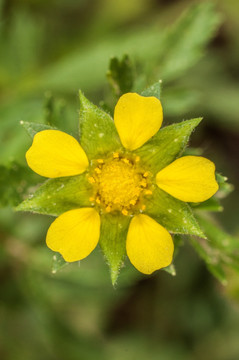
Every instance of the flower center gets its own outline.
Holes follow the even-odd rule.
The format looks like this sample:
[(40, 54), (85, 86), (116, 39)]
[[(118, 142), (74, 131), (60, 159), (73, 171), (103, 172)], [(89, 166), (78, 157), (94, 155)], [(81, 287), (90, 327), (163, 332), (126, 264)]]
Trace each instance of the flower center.
[(93, 175), (88, 178), (94, 187), (95, 191), (94, 197), (92, 197), (92, 200), (107, 212), (115, 211), (116, 210), (121, 212), (125, 215), (130, 215), (135, 210), (143, 211), (145, 207), (143, 204), (142, 199), (143, 195), (150, 195), (153, 193), (149, 188), (149, 174), (141, 170), (138, 163), (139, 158), (137, 157), (132, 160), (115, 153), (113, 154), (113, 158), (104, 160), (100, 159), (97, 160), (98, 164), (94, 169)]

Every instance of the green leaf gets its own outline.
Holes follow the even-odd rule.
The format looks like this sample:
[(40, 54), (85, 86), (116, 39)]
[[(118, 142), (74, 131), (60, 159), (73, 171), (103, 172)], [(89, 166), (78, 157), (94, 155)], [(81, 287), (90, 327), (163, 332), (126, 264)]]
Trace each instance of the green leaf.
[(192, 203), (191, 202), (191, 207), (194, 209), (198, 210), (207, 211), (219, 212), (223, 211), (223, 208), (218, 199), (214, 196), (213, 197), (203, 202), (198, 204)]
[(115, 285), (117, 280), (120, 269), (122, 267), (126, 253), (126, 239), (130, 218), (125, 216), (119, 215), (107, 214), (101, 216), (101, 232), (100, 239), (99, 243), (101, 248), (110, 267), (111, 279), (113, 286)]
[(197, 62), (202, 55), (205, 48), (214, 35), (221, 21), (221, 16), (215, 12), (215, 4), (212, 2), (205, 2), (191, 7), (165, 34), (163, 40), (161, 41), (159, 58), (160, 70), (159, 69), (160, 77), (164, 80), (174, 80), (181, 76), (184, 72)]
[(199, 90), (195, 90), (194, 88), (190, 87), (185, 88), (185, 87), (173, 85), (169, 86), (165, 85), (162, 98), (162, 100), (164, 107), (164, 115), (166, 118), (171, 117), (178, 117), (183, 116), (198, 107), (198, 103), (201, 101), (200, 96), (201, 94)]
[(69, 263), (65, 261), (61, 255), (62, 254), (56, 253), (53, 255), (52, 264), (52, 268), (51, 270), (53, 274), (54, 274), (60, 270), (64, 267), (69, 264)]
[(27, 190), (30, 185), (36, 184), (38, 177), (30, 169), (15, 162), (13, 162), (8, 165), (0, 165), (0, 206), (4, 207), (5, 206), (15, 206), (22, 200), (24, 195), (26, 194)]
[(111, 58), (108, 72), (107, 73), (107, 77), (110, 84), (116, 96), (119, 97), (123, 94), (131, 91), (133, 86), (134, 78), (134, 72), (133, 67), (128, 55), (124, 55), (120, 61), (117, 57), (115, 57)]
[(196, 216), (199, 223), (201, 227), (207, 236), (208, 240), (199, 239), (195, 239), (189, 238), (192, 245), (198, 253), (200, 257), (204, 260), (210, 272), (217, 278), (225, 285), (226, 283), (226, 278), (224, 270), (224, 266), (230, 267), (239, 272), (239, 239), (228, 234), (215, 224), (213, 219), (207, 216), (207, 214), (197, 213)]
[(224, 285), (228, 284), (227, 283), (225, 272), (224, 272), (221, 261), (217, 257), (215, 253), (210, 247), (210, 243), (204, 240), (199, 240), (194, 238), (190, 238), (190, 241), (192, 245), (198, 254), (205, 262), (209, 271)]
[(101, 109), (94, 105), (80, 92), (80, 142), (82, 146), (86, 152), (89, 158), (93, 159), (102, 155), (106, 155), (107, 153), (112, 152), (121, 148), (120, 141), (113, 120), (110, 115), (105, 112)]
[(30, 212), (57, 216), (64, 212), (68, 211), (72, 209), (84, 207), (92, 205), (89, 199), (91, 195), (91, 186), (89, 183), (85, 174), (75, 176), (71, 177), (65, 177), (54, 179), (47, 180), (44, 184), (39, 187), (33, 195), (16, 207), (16, 211), (30, 211)]
[(156, 187), (153, 191), (152, 195), (146, 203), (146, 213), (153, 218), (170, 232), (178, 234), (188, 234), (195, 235), (200, 237), (205, 238), (205, 236), (199, 226), (193, 214), (191, 209), (187, 203), (181, 201), (174, 198), (162, 190)]
[(32, 139), (38, 132), (45, 130), (56, 130), (57, 128), (44, 124), (32, 123), (33, 122), (20, 121), (20, 123), (25, 129)]
[(142, 95), (148, 97), (153, 96), (159, 99), (160, 101), (161, 97), (161, 92), (162, 82), (161, 80), (157, 82), (145, 89), (141, 94)]
[(60, 99), (55, 99), (50, 91), (48, 91), (45, 93), (44, 114), (44, 122), (49, 125), (55, 127), (61, 128), (65, 121), (65, 101)]
[(210, 241), (210, 243), (212, 246), (222, 250), (228, 254), (233, 254), (234, 251), (239, 251), (239, 239), (236, 237), (230, 235), (223, 230), (216, 224), (214, 219), (208, 217), (208, 214), (198, 213), (195, 214), (195, 215), (200, 225)]
[(198, 118), (189, 120), (180, 123), (171, 125), (160, 129), (156, 135), (144, 145), (139, 149), (135, 151), (140, 157), (142, 161), (146, 164), (153, 173), (156, 173), (163, 168), (169, 164), (182, 154), (188, 142), (190, 136), (193, 131), (197, 125), (201, 122), (202, 118)]

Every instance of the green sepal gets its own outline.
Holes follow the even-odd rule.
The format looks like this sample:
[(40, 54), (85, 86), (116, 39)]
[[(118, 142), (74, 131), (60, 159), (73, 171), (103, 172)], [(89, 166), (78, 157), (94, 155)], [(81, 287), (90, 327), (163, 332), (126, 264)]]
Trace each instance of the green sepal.
[(107, 78), (116, 96), (119, 97), (123, 94), (131, 91), (133, 86), (134, 80), (134, 70), (132, 64), (128, 55), (124, 55), (120, 61), (117, 57), (112, 57), (110, 60), (109, 69), (107, 72)]
[(161, 269), (163, 270), (170, 274), (172, 276), (176, 276), (176, 270), (174, 264), (171, 264), (165, 268)]
[(23, 121), (20, 122), (20, 123), (25, 129), (32, 139), (38, 132), (45, 130), (56, 130), (57, 128), (44, 124), (35, 123)]
[(198, 236), (204, 238), (206, 238), (194, 216), (190, 207), (188, 204), (177, 199), (176, 199), (162, 190), (156, 187), (153, 192), (153, 194), (147, 202), (146, 205), (146, 213), (153, 218), (170, 232), (177, 234), (189, 234)]
[(103, 253), (110, 268), (111, 281), (113, 286), (115, 285), (119, 274), (120, 269), (123, 265), (126, 254), (126, 238), (130, 220), (130, 218), (125, 216), (121, 215), (106, 214), (101, 216), (101, 230), (99, 243)]
[(52, 269), (51, 267), (52, 274), (54, 274), (56, 273), (64, 267), (70, 263), (68, 262), (66, 262), (60, 253), (56, 253), (53, 255), (52, 262)]
[(79, 91), (80, 101), (80, 116), (79, 121), (80, 133), (80, 141), (81, 145), (90, 159), (93, 159), (102, 155), (112, 152), (121, 148), (119, 137), (114, 124), (113, 120), (110, 115), (105, 112), (101, 109), (94, 105)]
[(139, 155), (141, 159), (149, 168), (155, 174), (173, 161), (182, 154), (188, 142), (190, 135), (197, 125), (201, 122), (202, 118), (196, 118), (162, 128), (155, 136), (144, 145), (135, 152)]
[(160, 101), (161, 95), (162, 82), (160, 81), (159, 81), (155, 83), (144, 90), (144, 91), (140, 94), (146, 97), (150, 97), (153, 96), (159, 99)]
[(221, 199), (226, 197), (234, 190), (234, 186), (231, 184), (227, 182), (228, 178), (218, 173), (216, 173), (216, 180), (219, 185), (219, 190), (216, 195), (217, 197)]
[(47, 180), (44, 184), (39, 187), (33, 195), (16, 207), (16, 211), (29, 211), (35, 213), (57, 216), (67, 211), (77, 208), (91, 206), (91, 203), (89, 199), (91, 195), (91, 187), (84, 173), (76, 176), (69, 177), (65, 177), (54, 179)]

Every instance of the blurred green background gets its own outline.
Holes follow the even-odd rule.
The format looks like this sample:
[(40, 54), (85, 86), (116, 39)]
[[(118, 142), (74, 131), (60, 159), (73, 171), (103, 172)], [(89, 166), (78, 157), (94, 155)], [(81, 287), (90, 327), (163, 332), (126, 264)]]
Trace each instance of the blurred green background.
[(121, 59), (124, 54), (128, 54), (134, 70), (135, 89), (139, 90), (161, 79), (163, 85), (162, 100), (166, 124), (200, 116), (204, 116), (204, 121), (192, 138), (191, 145), (200, 148), (204, 155), (216, 162), (218, 171), (227, 176), (235, 186), (234, 192), (223, 201), (225, 212), (217, 214), (216, 220), (232, 235), (239, 235), (238, 212), (239, 195), (237, 191), (239, 174), (238, 160), (239, 150), (239, 72), (238, 68), (239, 54), (239, 0), (218, 0), (215, 5), (208, 1), (171, 0), (0, 0), (0, 204), (0, 360), (68, 360), (109, 359), (114, 360), (153, 359), (239, 360), (239, 277), (232, 270), (226, 269), (228, 284), (225, 288), (212, 277), (194, 250), (185, 242), (175, 261), (177, 276), (173, 277), (162, 270), (149, 277), (136, 272), (128, 262), (120, 275), (117, 288), (112, 288), (108, 268), (104, 262), (99, 249), (79, 264), (68, 265), (56, 273), (52, 273), (52, 253), (45, 245), (45, 233), (52, 219), (37, 215), (15, 214), (11, 207), (17, 204), (28, 185), (40, 182), (25, 167), (25, 153), (31, 141), (20, 124), (21, 120), (34, 122), (55, 121), (54, 116), (69, 133), (76, 134), (78, 118), (78, 89), (84, 91), (87, 97), (98, 104), (103, 100), (111, 107), (116, 101), (106, 77), (110, 58), (115, 55)]

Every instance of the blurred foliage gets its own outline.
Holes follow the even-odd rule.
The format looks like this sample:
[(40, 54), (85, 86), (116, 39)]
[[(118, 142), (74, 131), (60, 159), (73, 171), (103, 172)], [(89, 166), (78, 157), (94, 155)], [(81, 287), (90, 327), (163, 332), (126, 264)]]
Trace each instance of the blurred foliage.
[[(77, 92), (80, 87), (96, 104), (105, 99), (105, 106), (110, 112), (120, 93), (130, 88), (141, 93), (146, 87), (149, 94), (162, 96), (166, 123), (179, 122), (183, 118), (204, 117), (199, 133), (192, 136), (192, 145), (201, 147), (201, 152), (216, 162), (219, 171), (226, 174), (238, 189), (238, 140), (239, 135), (238, 100), (238, 62), (239, 58), (238, 21), (239, 4), (237, 0), (218, 0), (216, 5), (208, 1), (195, 0), (192, 8), (190, 0), (134, 0), (130, 1), (92, 0), (40, 0), (0, 0), (0, 192), (1, 196), (0, 227), (1, 246), (0, 251), (0, 274), (1, 284), (0, 307), (0, 358), (4, 360), (81, 359), (156, 359), (237, 360), (239, 356), (238, 333), (239, 316), (238, 247), (238, 206), (239, 196), (236, 190), (230, 196), (231, 186), (221, 181), (219, 196), (195, 209), (199, 222), (210, 240), (198, 242), (192, 239), (198, 253), (206, 262), (207, 267), (223, 282), (228, 281), (228, 288), (222, 288), (210, 275), (191, 247), (182, 247), (175, 260), (175, 266), (178, 276), (173, 278), (164, 271), (147, 278), (138, 273), (130, 266), (123, 267), (117, 290), (112, 289), (106, 267), (96, 250), (86, 261), (65, 267), (53, 275), (62, 264), (60, 258), (54, 258), (43, 242), (51, 219), (12, 213), (9, 207), (17, 204), (26, 194), (30, 185), (35, 185), (43, 180), (27, 170), (24, 155), (31, 141), (20, 126), (20, 122), (32, 132), (39, 130), (39, 126), (59, 127), (77, 136), (78, 107)], [(132, 76), (132, 82), (122, 86), (118, 71), (123, 71)], [(202, 210), (215, 211), (214, 226), (209, 215), (202, 216)], [(106, 76), (109, 60), (113, 57), (110, 67), (110, 86)], [(112, 84), (115, 90), (114, 100), (111, 91)], [(177, 239), (178, 246), (186, 239)], [(226, 230), (220, 230), (219, 221)], [(212, 254), (215, 262), (208, 261)], [(225, 212), (220, 214), (223, 205)]]

